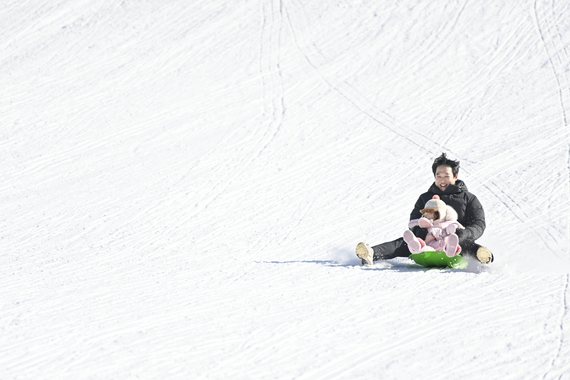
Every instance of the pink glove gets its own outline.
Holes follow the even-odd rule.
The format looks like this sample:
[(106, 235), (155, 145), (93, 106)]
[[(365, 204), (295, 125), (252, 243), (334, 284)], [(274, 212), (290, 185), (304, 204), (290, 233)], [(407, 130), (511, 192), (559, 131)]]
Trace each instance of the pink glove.
[(433, 227), (433, 225), (427, 218), (423, 217), (421, 217), (418, 221), (418, 225), (423, 228), (429, 228)]
[(431, 228), (429, 233), (435, 237), (436, 239), (441, 237), (443, 234), (443, 233), (442, 229), (438, 228)]
[(450, 224), (452, 225), (449, 225), (446, 229), (447, 234), (451, 235), (451, 234), (455, 233), (455, 232), (457, 228), (454, 224)]

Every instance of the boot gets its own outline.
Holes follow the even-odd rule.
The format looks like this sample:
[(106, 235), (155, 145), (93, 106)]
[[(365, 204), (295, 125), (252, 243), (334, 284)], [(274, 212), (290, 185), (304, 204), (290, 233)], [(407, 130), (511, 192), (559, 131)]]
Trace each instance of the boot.
[(369, 265), (373, 265), (373, 251), (371, 247), (367, 244), (361, 242), (357, 244), (356, 251), (356, 255), (360, 258), (362, 259), (362, 263), (363, 265), (367, 264)]
[(411, 253), (418, 253), (422, 252), (422, 248), (426, 245), (425, 244), (421, 239), (416, 238), (416, 237), (411, 230), (406, 230), (403, 234), (403, 238), (407, 245)]
[(494, 261), (494, 257), (490, 250), (485, 247), (479, 247), (477, 251), (476, 256), (479, 261), (484, 264), (489, 264), (493, 262)]
[(448, 257), (452, 257), (458, 254), (458, 250), (459, 246), (458, 245), (459, 239), (457, 235), (455, 234), (451, 234), (447, 239), (447, 244), (445, 250), (445, 252)]

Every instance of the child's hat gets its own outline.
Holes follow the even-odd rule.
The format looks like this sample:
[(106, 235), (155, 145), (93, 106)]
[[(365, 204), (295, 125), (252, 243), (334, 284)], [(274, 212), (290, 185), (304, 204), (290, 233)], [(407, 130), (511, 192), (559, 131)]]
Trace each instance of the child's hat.
[(433, 198), (427, 201), (423, 210), (419, 210), (422, 214), (426, 211), (428, 210), (432, 210), (439, 211), (439, 218), (440, 220), (444, 220), (446, 216), (446, 212), (447, 208), (446, 204), (442, 201), (438, 195), (434, 195)]

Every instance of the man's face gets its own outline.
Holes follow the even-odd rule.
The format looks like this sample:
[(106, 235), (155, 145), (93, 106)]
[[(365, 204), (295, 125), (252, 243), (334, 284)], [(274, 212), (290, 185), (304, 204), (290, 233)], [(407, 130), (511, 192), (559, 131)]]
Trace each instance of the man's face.
[(437, 167), (435, 175), (435, 184), (441, 191), (445, 192), (449, 185), (454, 185), (458, 178), (457, 174), (454, 178), (451, 167), (442, 165)]

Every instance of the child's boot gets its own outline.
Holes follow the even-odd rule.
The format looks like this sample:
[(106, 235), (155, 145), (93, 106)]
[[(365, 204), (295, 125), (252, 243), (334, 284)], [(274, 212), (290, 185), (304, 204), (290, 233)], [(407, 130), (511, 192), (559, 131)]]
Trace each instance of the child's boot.
[(457, 235), (455, 234), (451, 234), (447, 239), (447, 244), (445, 250), (445, 252), (448, 257), (452, 257), (458, 254), (458, 247), (459, 239)]
[(418, 253), (422, 252), (422, 248), (426, 245), (423, 241), (424, 240), (419, 239), (415, 236), (411, 230), (406, 230), (403, 234), (403, 238), (407, 245), (411, 253)]

